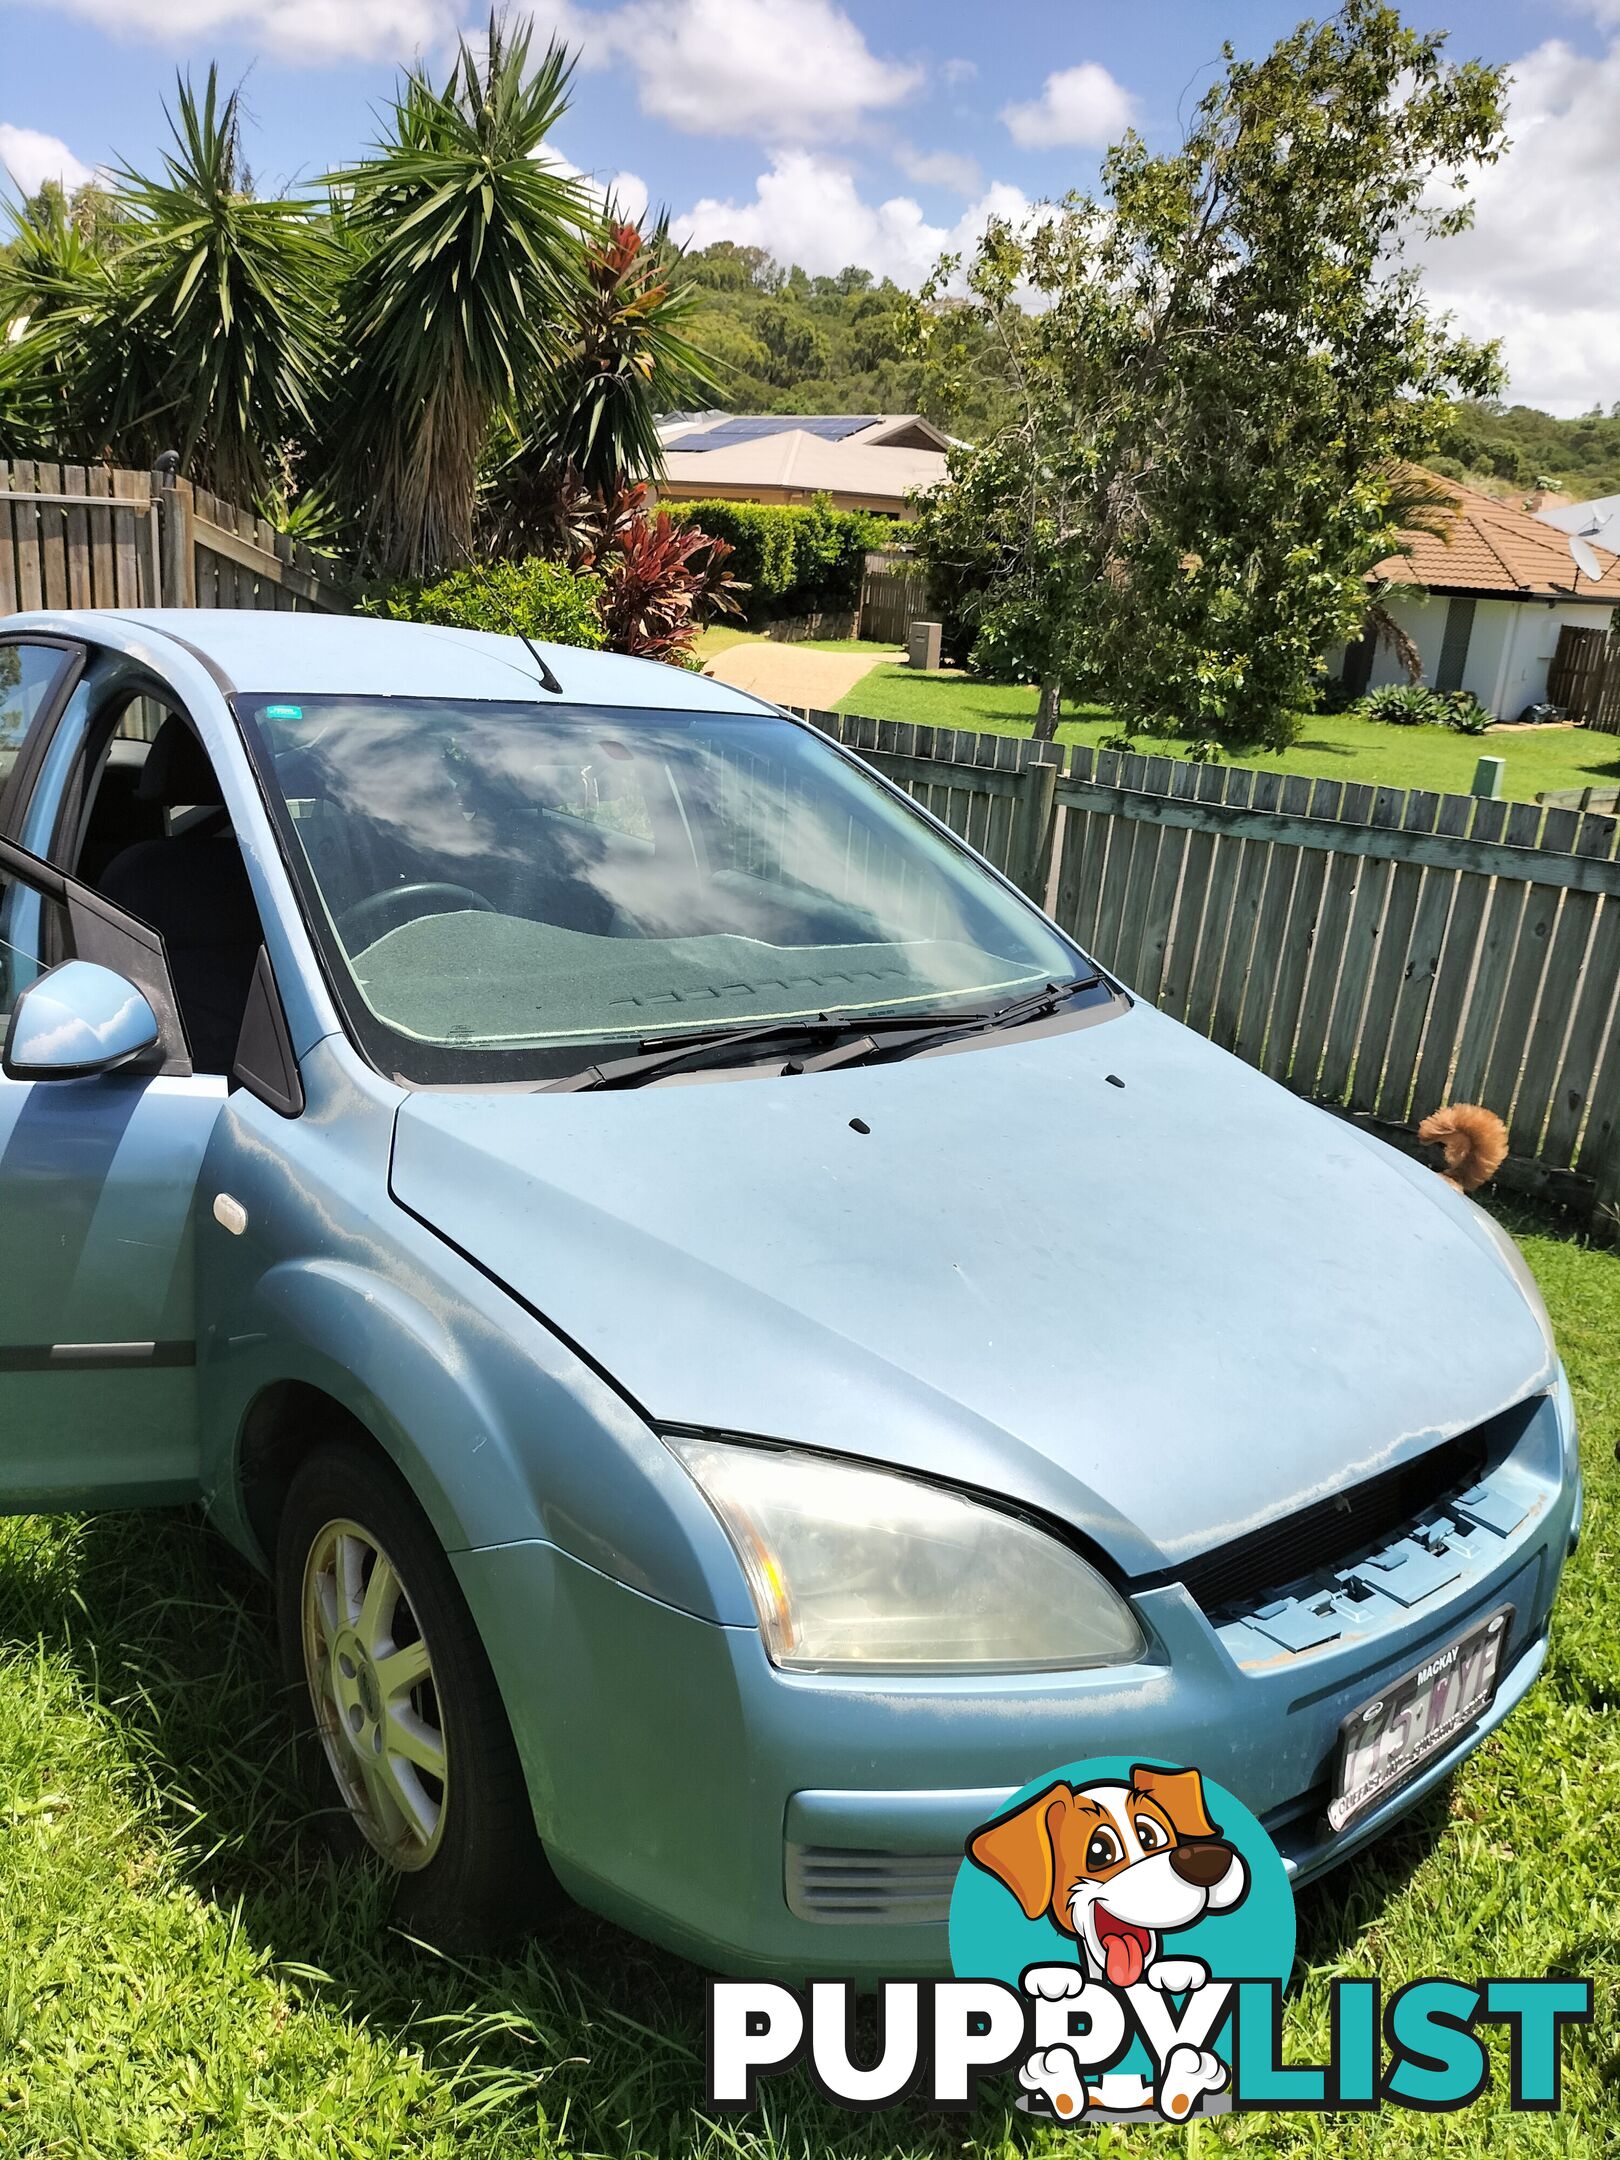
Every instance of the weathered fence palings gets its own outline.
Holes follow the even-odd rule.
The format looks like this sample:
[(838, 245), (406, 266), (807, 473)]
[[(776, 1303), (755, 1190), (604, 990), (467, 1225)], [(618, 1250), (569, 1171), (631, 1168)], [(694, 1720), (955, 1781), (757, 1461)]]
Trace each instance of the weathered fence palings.
[(349, 603), (334, 578), (335, 566), (270, 527), (265, 520), (161, 474), (0, 460), (0, 615), (43, 608), (89, 607), (212, 606), (345, 612)]
[(1548, 701), (1564, 709), (1570, 717), (1600, 731), (1620, 732), (1620, 635), (1567, 624), (1562, 627), (1548, 677)]
[(926, 575), (916, 559), (902, 552), (877, 551), (865, 556), (859, 604), (860, 635), (866, 639), (895, 644), (905, 643), (911, 621), (926, 611)]
[(1075, 939), (1139, 991), (1299, 1092), (1394, 1128), (1409, 1127), (1443, 1100), (1481, 1095), (1508, 1120), (1518, 1174), (1559, 1194), (1620, 1212), (1620, 821), (1581, 804), (1532, 805), (1386, 789), (1077, 748), (1070, 754), (1028, 741), (812, 712), (813, 723), (871, 760), (1047, 906)]

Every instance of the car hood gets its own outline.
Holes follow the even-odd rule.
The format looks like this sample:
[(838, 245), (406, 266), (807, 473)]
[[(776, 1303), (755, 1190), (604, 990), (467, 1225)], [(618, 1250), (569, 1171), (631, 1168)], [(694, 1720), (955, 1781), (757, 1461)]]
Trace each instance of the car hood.
[(894, 1463), (1005, 1495), (1074, 1524), (1133, 1574), (1170, 1566), (1407, 1458), (1509, 1406), (1552, 1377), (1541, 1329), (1474, 1208), (1435, 1177), (1147, 1008), (1100, 1025), (1029, 1030), (959, 1050), (814, 1075), (693, 1079), (623, 1091), (562, 1094), (414, 1093), (399, 1112), (392, 1174), (395, 1197), (571, 1339), (656, 1421), (783, 1439)]

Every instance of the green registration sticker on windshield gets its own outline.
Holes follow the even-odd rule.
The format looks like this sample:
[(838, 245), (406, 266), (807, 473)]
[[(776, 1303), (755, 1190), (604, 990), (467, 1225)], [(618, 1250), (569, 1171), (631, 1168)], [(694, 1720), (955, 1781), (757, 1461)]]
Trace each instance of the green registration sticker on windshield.
[(303, 717), (302, 706), (295, 704), (285, 703), (269, 704), (264, 709), (264, 717), (269, 720), (297, 720)]

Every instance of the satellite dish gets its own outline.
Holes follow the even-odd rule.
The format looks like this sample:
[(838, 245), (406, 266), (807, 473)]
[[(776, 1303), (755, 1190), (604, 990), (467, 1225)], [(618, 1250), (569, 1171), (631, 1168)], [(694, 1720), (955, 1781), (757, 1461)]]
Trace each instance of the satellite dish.
[(1568, 537), (1568, 546), (1578, 572), (1594, 583), (1600, 582), (1605, 572), (1598, 556), (1585, 535), (1572, 532)]

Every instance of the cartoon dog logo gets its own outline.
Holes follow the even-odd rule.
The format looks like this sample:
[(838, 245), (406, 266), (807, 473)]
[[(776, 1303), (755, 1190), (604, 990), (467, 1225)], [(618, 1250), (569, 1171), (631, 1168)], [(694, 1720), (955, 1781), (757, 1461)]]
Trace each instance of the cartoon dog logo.
[[(1177, 1997), (1208, 1983), (1209, 1969), (1197, 1959), (1161, 1955), (1163, 1937), (1241, 1904), (1250, 1886), (1246, 1862), (1209, 1817), (1199, 1771), (1134, 1765), (1127, 1782), (1055, 1783), (1017, 1809), (979, 1828), (968, 1841), (968, 1856), (1010, 1890), (1029, 1920), (1046, 1916), (1057, 1931), (1079, 1944), (1081, 1963), (1031, 1967), (1023, 1976), (1025, 1991), (1048, 2003), (1079, 1995), (1094, 1980), (1122, 1993), (1142, 1983)], [(1111, 2109), (1156, 2108), (1171, 2120), (1184, 2119), (1200, 2093), (1219, 2091), (1227, 2083), (1227, 2067), (1209, 2050), (1178, 2045), (1164, 2064), (1154, 2091), (1139, 2078), (1105, 2074), (1097, 2088), (1087, 2088), (1073, 2049), (1057, 2045), (1036, 2052), (1019, 2072), (1027, 2090), (1043, 2093), (1057, 2115), (1073, 2120), (1094, 2100)]]

